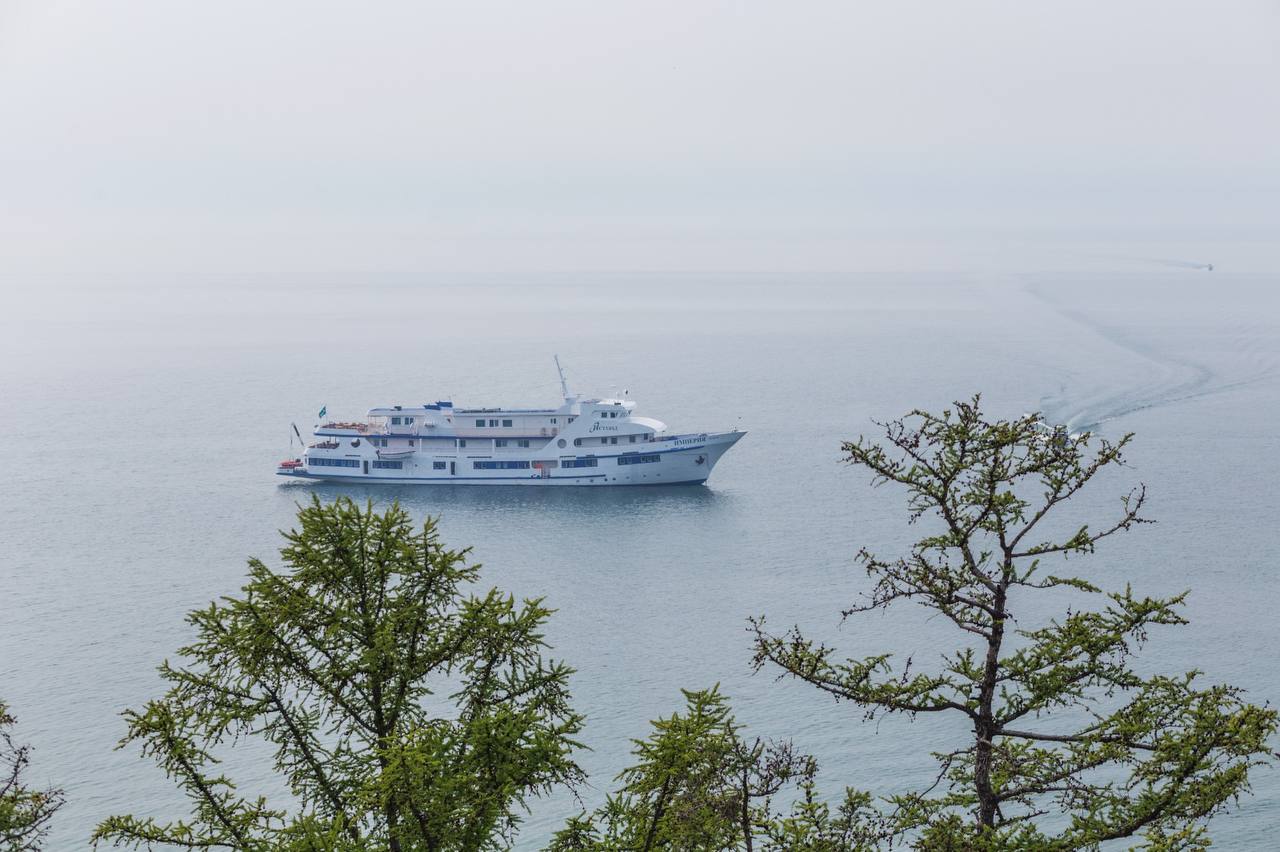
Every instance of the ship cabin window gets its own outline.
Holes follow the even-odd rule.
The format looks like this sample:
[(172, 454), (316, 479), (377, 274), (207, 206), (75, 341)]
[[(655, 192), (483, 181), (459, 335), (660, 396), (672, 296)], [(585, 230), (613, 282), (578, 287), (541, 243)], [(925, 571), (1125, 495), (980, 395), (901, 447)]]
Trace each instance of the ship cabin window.
[(474, 424), (478, 427), (484, 427), (486, 423), (484, 419), (477, 419)]
[(512, 427), (514, 421), (510, 419), (505, 419), (501, 422), (503, 427)]
[(398, 417), (392, 417), (391, 420), (392, 425), (401, 425), (401, 418), (397, 416)]
[(443, 470), (447, 468), (447, 463), (443, 461), (433, 461), (433, 470)]
[[(415, 445), (415, 440), (411, 438), (411, 439), (408, 440), (408, 446), (410, 447), (414, 447)], [(386, 446), (385, 439), (383, 444), (384, 448)]]
[(458, 444), (457, 442), (458, 447), (463, 448), (465, 448), (467, 444), (466, 443), (466, 439), (458, 439)]
[(414, 425), (415, 417), (404, 417), (404, 425)]
[(359, 460), (342, 458), (316, 457), (311, 457), (307, 461), (308, 465), (315, 466), (348, 467), (357, 468), (360, 464)]
[(495, 447), (505, 447), (508, 445), (508, 441), (505, 439), (495, 439)]
[(557, 424), (557, 418), (553, 417), (551, 418), (550, 419), (550, 423), (554, 425), (555, 424)]
[(582, 446), (582, 439), (578, 438), (574, 440), (574, 447), (578, 447)]
[(576, 418), (571, 416), (571, 417), (568, 418), (568, 422), (570, 423), (574, 422), (575, 419)]
[(521, 439), (517, 441), (517, 446), (524, 448), (529, 448), (530, 444), (529, 440), (525, 439)]
[(631, 443), (635, 443), (636, 441), (636, 436), (634, 435), (630, 435), (629, 438), (629, 442)]
[(656, 463), (660, 461), (662, 457), (658, 454), (642, 455), (629, 454), (618, 457), (616, 461), (617, 465), (629, 465), (651, 463)]
[(402, 469), (403, 464), (401, 461), (381, 460), (374, 460), (372, 464), (373, 468), (378, 469)]

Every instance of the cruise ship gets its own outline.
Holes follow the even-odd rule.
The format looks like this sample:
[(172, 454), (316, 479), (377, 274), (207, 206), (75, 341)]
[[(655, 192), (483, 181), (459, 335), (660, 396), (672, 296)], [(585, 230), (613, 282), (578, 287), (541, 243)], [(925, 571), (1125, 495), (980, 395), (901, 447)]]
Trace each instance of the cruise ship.
[(672, 433), (664, 422), (635, 414), (636, 403), (627, 398), (581, 398), (570, 394), (561, 369), (560, 378), (563, 403), (554, 409), (458, 408), (449, 399), (416, 406), (397, 406), (371, 409), (363, 422), (325, 422), (314, 428), (314, 441), (306, 445), (300, 456), (282, 461), (276, 470), (280, 476), (313, 480), (425, 484), (557, 486), (600, 486), (702, 484), (718, 461), (746, 433), (736, 429), (725, 432)]

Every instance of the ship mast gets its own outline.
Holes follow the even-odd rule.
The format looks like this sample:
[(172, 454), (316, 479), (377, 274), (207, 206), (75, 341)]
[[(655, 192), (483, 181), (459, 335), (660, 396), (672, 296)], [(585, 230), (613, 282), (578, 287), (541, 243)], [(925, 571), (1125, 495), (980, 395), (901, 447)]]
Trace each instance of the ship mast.
[(568, 389), (564, 371), (562, 367), (557, 354), (557, 355), (553, 356), (559, 375), (563, 398), (567, 401), (571, 398)]

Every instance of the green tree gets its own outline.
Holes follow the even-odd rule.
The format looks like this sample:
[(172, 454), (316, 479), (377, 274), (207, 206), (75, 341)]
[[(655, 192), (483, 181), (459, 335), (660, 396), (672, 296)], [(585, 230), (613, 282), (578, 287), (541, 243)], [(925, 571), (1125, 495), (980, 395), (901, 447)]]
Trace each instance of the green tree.
[(571, 819), (565, 829), (557, 834), (551, 846), (552, 852), (631, 850), (755, 849), (780, 848), (768, 846), (768, 834), (772, 823), (771, 800), (787, 783), (810, 784), (817, 768), (811, 757), (796, 753), (789, 742), (776, 743), (744, 738), (725, 698), (715, 686), (711, 690), (685, 691), (686, 712), (652, 722), (653, 732), (647, 740), (636, 740), (633, 753), (638, 762), (617, 776), (623, 787), (595, 812)]
[[(844, 445), (848, 463), (869, 469), (876, 481), (906, 488), (910, 520), (932, 528), (902, 556), (885, 560), (864, 549), (858, 556), (874, 583), (866, 599), (845, 612), (844, 617), (912, 601), (940, 615), (957, 630), (958, 645), (932, 668), (884, 654), (841, 660), (834, 648), (808, 639), (796, 628), (779, 636), (754, 619), (756, 668), (769, 665), (875, 714), (951, 714), (964, 718), (973, 729), (970, 740), (941, 755), (938, 782), (929, 789), (892, 798), (881, 825), (882, 834), (930, 849), (1094, 849), (1107, 840), (1140, 836), (1151, 849), (1198, 849), (1208, 845), (1205, 822), (1248, 790), (1249, 769), (1267, 759), (1266, 742), (1276, 729), (1276, 712), (1246, 703), (1239, 688), (1205, 684), (1196, 670), (1172, 676), (1142, 676), (1133, 670), (1130, 659), (1155, 627), (1186, 624), (1181, 612), (1186, 593), (1160, 599), (1136, 595), (1129, 587), (1108, 593), (1075, 572), (1054, 573), (1049, 560), (1092, 554), (1099, 543), (1140, 523), (1145, 491), (1140, 486), (1124, 497), (1118, 515), (1099, 527), (1084, 525), (1053, 535), (1062, 507), (1105, 469), (1121, 466), (1129, 435), (1113, 443), (1047, 426), (1038, 415), (989, 422), (975, 398), (937, 416), (920, 410), (883, 426), (887, 448), (862, 438)], [(1033, 625), (1032, 595), (1059, 614)]]
[(9, 714), (7, 705), (0, 701), (0, 852), (22, 852), (39, 849), (48, 829), (48, 823), (66, 799), (62, 790), (54, 788), (36, 790), (31, 788), (24, 778), (30, 763), (30, 747), (15, 745), (9, 730), (16, 720)]
[[(182, 664), (160, 666), (169, 691), (139, 711), (127, 711), (128, 732), (120, 747), (137, 743), (190, 798), (190, 818), (168, 823), (131, 816), (112, 816), (97, 827), (92, 840), (126, 846), (235, 849), (484, 850), (509, 846), (527, 798), (581, 779), (572, 755), (583, 719), (569, 707), (569, 667), (544, 659), (543, 625), (550, 612), (539, 599), (517, 603), (494, 589), (480, 597), (466, 590), (477, 581), (478, 566), (467, 564), (468, 551), (444, 549), (430, 519), (418, 530), (398, 504), (381, 514), (343, 498), (328, 506), (315, 500), (298, 512), (299, 529), (286, 534), (281, 556), (288, 571), (276, 572), (254, 559), (240, 597), (228, 597), (188, 616), (197, 638), (180, 652)], [(219, 767), (215, 752), (243, 737), (263, 737), (274, 750), (274, 768), (293, 794), (288, 807), (269, 807), (264, 797), (245, 797)]]

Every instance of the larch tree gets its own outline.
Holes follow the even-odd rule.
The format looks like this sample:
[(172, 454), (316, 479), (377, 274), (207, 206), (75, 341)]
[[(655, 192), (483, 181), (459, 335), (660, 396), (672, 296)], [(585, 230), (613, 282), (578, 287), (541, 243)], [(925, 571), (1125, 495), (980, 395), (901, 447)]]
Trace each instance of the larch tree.
[(647, 739), (634, 741), (635, 764), (619, 774), (620, 790), (595, 812), (573, 818), (555, 838), (548, 852), (649, 852), (653, 850), (779, 850), (788, 848), (771, 843), (776, 816), (771, 807), (772, 798), (787, 785), (811, 785), (817, 766), (810, 756), (797, 753), (790, 743), (744, 737), (723, 694), (715, 687), (709, 690), (684, 691), (686, 710), (652, 722), (653, 731)]
[(1134, 838), (1151, 850), (1200, 849), (1209, 844), (1205, 823), (1247, 791), (1250, 769), (1270, 758), (1266, 744), (1278, 726), (1275, 710), (1247, 703), (1236, 686), (1206, 683), (1198, 670), (1151, 676), (1136, 672), (1131, 658), (1157, 628), (1184, 624), (1185, 592), (1162, 598), (1141, 596), (1124, 583), (1105, 593), (1095, 578), (1061, 568), (1065, 557), (1086, 557), (1107, 539), (1143, 523), (1144, 489), (1141, 485), (1123, 497), (1118, 513), (1100, 525), (1056, 525), (1062, 509), (1105, 469), (1121, 467), (1130, 435), (1113, 442), (1048, 426), (1038, 414), (989, 422), (975, 397), (937, 415), (918, 410), (882, 426), (885, 446), (862, 438), (844, 445), (848, 463), (870, 470), (876, 482), (906, 489), (909, 521), (930, 528), (903, 556), (886, 559), (864, 549), (858, 555), (872, 582), (866, 597), (843, 613), (846, 618), (912, 601), (941, 617), (956, 631), (956, 644), (932, 666), (881, 654), (845, 659), (832, 647), (805, 637), (798, 627), (779, 635), (754, 618), (755, 662), (860, 706), (866, 714), (949, 714), (964, 719), (972, 735), (940, 755), (937, 783), (914, 793), (892, 796), (865, 825), (874, 825), (882, 841), (928, 849), (985, 850), (1025, 849), (1092, 850), (1111, 840)]
[[(184, 791), (192, 804), (189, 818), (170, 822), (126, 815), (107, 818), (94, 832), (93, 842), (142, 848), (265, 850), (483, 850), (509, 847), (528, 799), (582, 778), (573, 756), (583, 718), (570, 707), (569, 667), (546, 659), (543, 626), (550, 612), (539, 599), (519, 603), (496, 590), (474, 595), (478, 566), (468, 564), (468, 550), (448, 550), (439, 541), (433, 520), (417, 528), (397, 504), (382, 514), (344, 498), (326, 506), (316, 498), (298, 512), (299, 528), (285, 535), (282, 572), (253, 559), (243, 591), (188, 615), (197, 638), (179, 652), (182, 661), (159, 668), (169, 690), (162, 697), (126, 714), (128, 730), (121, 747), (136, 744)], [(290, 801), (271, 805), (262, 795), (245, 795), (219, 767), (219, 754), (247, 736), (265, 740), (274, 755), (274, 769), (291, 793)]]
[(26, 852), (40, 849), (48, 831), (50, 820), (66, 800), (63, 791), (53, 787), (37, 789), (32, 787), (28, 778), (30, 762), (30, 746), (14, 744), (10, 730), (16, 721), (4, 703), (0, 701), (0, 852)]

